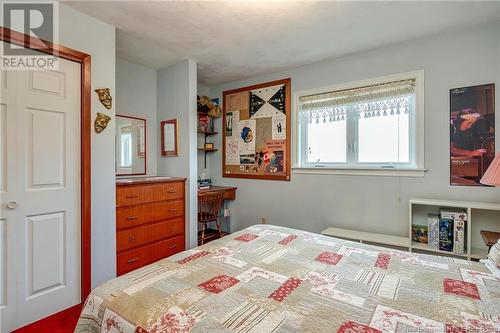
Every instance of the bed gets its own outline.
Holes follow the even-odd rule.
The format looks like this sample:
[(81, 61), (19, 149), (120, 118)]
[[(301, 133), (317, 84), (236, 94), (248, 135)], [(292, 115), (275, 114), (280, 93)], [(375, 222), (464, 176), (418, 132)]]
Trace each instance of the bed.
[(84, 306), (75, 332), (150, 332), (336, 332), (463, 332), (467, 331), (500, 332), (500, 281), (481, 264), (447, 257), (418, 254), (367, 245), (288, 228), (268, 225), (255, 225), (211, 243), (186, 251), (105, 283), (90, 294)]

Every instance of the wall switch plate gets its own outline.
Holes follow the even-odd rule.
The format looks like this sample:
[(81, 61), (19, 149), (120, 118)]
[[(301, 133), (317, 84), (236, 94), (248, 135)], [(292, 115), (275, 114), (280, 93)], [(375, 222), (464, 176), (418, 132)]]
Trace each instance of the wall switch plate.
[(230, 210), (226, 208), (224, 210), (224, 217), (229, 217), (230, 215)]

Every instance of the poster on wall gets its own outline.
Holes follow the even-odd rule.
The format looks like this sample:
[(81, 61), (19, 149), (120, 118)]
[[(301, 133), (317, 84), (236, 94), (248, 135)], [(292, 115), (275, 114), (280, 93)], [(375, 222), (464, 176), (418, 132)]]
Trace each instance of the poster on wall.
[(227, 138), (226, 141), (225, 153), (226, 165), (240, 165), (240, 160), (239, 139), (237, 138)]
[(485, 186), (480, 183), (480, 180), (495, 156), (495, 106), (494, 97), (495, 88), (494, 84), (486, 84), (482, 85), (450, 89), (450, 184), (453, 186)]
[(250, 91), (250, 100), (249, 113), (251, 118), (259, 118), (279, 116), (281, 114), (286, 114), (285, 105), (285, 84), (281, 84), (269, 87), (263, 87)]
[(233, 137), (233, 133), (236, 137), (238, 131), (239, 117), (239, 111), (233, 111), (231, 112), (227, 112), (225, 120), (225, 135), (228, 137)]

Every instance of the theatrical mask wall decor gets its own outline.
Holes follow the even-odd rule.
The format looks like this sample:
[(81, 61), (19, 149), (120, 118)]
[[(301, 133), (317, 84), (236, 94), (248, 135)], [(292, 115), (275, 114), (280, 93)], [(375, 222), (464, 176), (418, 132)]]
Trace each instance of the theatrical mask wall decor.
[(99, 113), (98, 111), (94, 124), (95, 132), (99, 134), (100, 133), (104, 131), (108, 124), (111, 119), (112, 118), (102, 113)]
[(104, 106), (108, 110), (112, 108), (112, 99), (109, 88), (104, 88), (100, 89), (95, 89), (95, 91), (98, 95), (99, 100)]

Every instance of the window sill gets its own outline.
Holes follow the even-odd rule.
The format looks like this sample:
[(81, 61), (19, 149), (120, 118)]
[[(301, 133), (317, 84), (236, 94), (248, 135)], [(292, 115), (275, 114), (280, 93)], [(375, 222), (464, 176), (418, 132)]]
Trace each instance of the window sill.
[(330, 175), (349, 175), (372, 176), (406, 177), (410, 177), (419, 178), (424, 177), (427, 169), (423, 168), (399, 168), (401, 169), (393, 168), (343, 168), (339, 167), (335, 168), (317, 167), (292, 167), (293, 173), (298, 174), (307, 174)]

